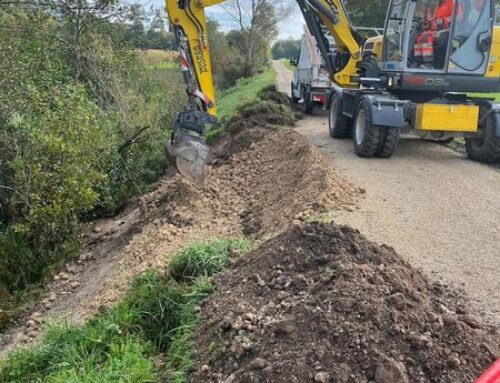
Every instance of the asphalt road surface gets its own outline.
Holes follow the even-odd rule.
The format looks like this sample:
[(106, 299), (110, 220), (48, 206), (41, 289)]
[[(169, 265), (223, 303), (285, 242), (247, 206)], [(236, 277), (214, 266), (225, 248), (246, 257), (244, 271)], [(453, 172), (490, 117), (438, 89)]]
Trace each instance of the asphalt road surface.
[[(393, 157), (389, 159), (361, 159), (354, 154), (352, 140), (334, 140), (329, 137), (327, 115), (324, 111), (316, 110), (314, 116), (307, 116), (296, 125), (298, 130), (332, 159), (332, 164), (339, 173), (358, 186), (366, 190), (366, 198), (361, 202), (358, 211), (336, 213), (335, 222), (348, 224), (358, 229), (372, 240), (393, 246), (399, 253), (434, 279), (459, 286), (469, 294), (475, 309), (492, 321), (500, 325), (500, 170), (468, 160), (462, 155), (444, 146), (412, 138), (402, 139)], [(272, 62), (277, 74), (277, 84), (279, 91), (290, 93), (291, 72), (281, 62)]]

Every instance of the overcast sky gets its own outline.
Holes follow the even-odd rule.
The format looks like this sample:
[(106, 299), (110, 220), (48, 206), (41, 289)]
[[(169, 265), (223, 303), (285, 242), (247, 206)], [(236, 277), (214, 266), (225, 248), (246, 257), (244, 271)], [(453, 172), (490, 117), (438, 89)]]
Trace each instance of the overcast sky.
[[(285, 22), (281, 22), (278, 26), (279, 30), (279, 39), (284, 39), (290, 37), (296, 39), (300, 39), (303, 32), (304, 21), (299, 11), (297, 10), (296, 14)], [(220, 5), (217, 5), (206, 9), (206, 15), (210, 18), (218, 21), (221, 27), (221, 30), (226, 32), (232, 29), (237, 29), (238, 25), (231, 19)], [(146, 9), (151, 5), (157, 8), (164, 8), (164, 0), (150, 0), (144, 3)]]

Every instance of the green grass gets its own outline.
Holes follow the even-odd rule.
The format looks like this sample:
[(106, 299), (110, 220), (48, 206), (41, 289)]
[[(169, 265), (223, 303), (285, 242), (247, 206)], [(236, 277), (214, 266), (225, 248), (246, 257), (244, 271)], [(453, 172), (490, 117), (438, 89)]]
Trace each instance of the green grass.
[(500, 101), (500, 93), (470, 93), (467, 95), (474, 97), (493, 98), (497, 101)]
[(157, 63), (155, 64), (145, 65), (146, 69), (150, 70), (161, 69), (179, 69), (180, 71), (180, 66), (178, 62), (176, 61), (166, 61), (168, 62)]
[(283, 58), (279, 60), (290, 70), (293, 71), (295, 70), (295, 67), (291, 64), (289, 59)]
[(251, 101), (257, 98), (259, 92), (266, 87), (275, 83), (275, 72), (271, 68), (262, 73), (247, 79), (241, 79), (232, 87), (221, 93), (221, 94), (218, 98), (218, 114), (219, 118), (234, 116), (238, 107)]
[(244, 105), (258, 100), (258, 95), (260, 91), (275, 83), (275, 78), (276, 74), (273, 69), (269, 69), (251, 78), (241, 79), (233, 86), (222, 92), (217, 98), (217, 113), (220, 123), (217, 127), (213, 127), (205, 132), (205, 140), (210, 143), (216, 138), (224, 135), (227, 127), (225, 121), (229, 121), (229, 119), (237, 114), (237, 110)]
[(134, 282), (129, 292), (120, 302), (104, 313), (97, 315), (81, 326), (65, 323), (54, 323), (47, 326), (42, 343), (10, 354), (7, 360), (0, 362), (0, 382), (79, 383), (145, 383), (165, 381), (167, 375), (169, 382), (186, 382), (195, 348), (194, 330), (199, 322), (195, 309), (199, 302), (212, 291), (207, 277), (221, 270), (227, 263), (231, 249), (245, 252), (249, 250), (248, 242), (240, 240), (215, 240), (207, 243), (196, 243), (188, 246), (173, 256), (171, 263), (164, 274), (153, 271), (146, 272)]

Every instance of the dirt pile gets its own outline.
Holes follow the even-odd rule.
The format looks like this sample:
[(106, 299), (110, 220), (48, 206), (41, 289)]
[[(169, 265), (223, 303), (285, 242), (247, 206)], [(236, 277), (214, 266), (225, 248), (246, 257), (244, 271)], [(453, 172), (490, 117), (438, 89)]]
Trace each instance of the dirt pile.
[(234, 259), (231, 267), (214, 278), (215, 292), (200, 306), (203, 323), (198, 332), (198, 354), (190, 382), (329, 382), (342, 383), (473, 382), (499, 355), (500, 336), (471, 313), (459, 294), (439, 284), (431, 283), (390, 248), (369, 242), (356, 230), (331, 224), (310, 223), (296, 226), (265, 243), (248, 255)]
[[(303, 220), (334, 208), (353, 207), (360, 192), (334, 173), (328, 161), (318, 150), (305, 141), (301, 135), (291, 130), (281, 130), (274, 132), (266, 131), (264, 140), (249, 143), (249, 150), (233, 153), (230, 162), (211, 168), (207, 177), (210, 181), (210, 190), (219, 190), (221, 194), (217, 200), (232, 204), (223, 208), (239, 212), (239, 220), (244, 234), (255, 237), (269, 236), (288, 227), (293, 220)], [(231, 141), (237, 143), (230, 146), (231, 150), (239, 148), (241, 143), (248, 143), (256, 134), (255, 129), (243, 131), (231, 137)]]
[(239, 131), (224, 143), (228, 154), (207, 168), (204, 184), (194, 185), (177, 174), (168, 175), (153, 191), (135, 200), (117, 217), (97, 222), (89, 228), (84, 249), (78, 258), (64, 266), (48, 285), (39, 303), (29, 309), (20, 326), (4, 336), (3, 342), (9, 345), (3, 351), (14, 344), (25, 343), (38, 336), (41, 322), (48, 317), (67, 317), (71, 320), (82, 321), (115, 301), (126, 291), (130, 279), (148, 268), (163, 269), (168, 254), (193, 241), (247, 234), (254, 238), (265, 238), (285, 228), (295, 219), (304, 220), (326, 209), (345, 207), (352, 208), (359, 191), (333, 173), (327, 160), (297, 133), (290, 130), (271, 130), (257, 128)]

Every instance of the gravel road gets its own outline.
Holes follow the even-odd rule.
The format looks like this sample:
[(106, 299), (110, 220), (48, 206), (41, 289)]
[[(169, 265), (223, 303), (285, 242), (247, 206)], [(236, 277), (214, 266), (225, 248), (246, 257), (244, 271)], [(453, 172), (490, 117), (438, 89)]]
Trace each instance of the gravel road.
[[(394, 156), (389, 159), (361, 159), (354, 154), (351, 140), (332, 140), (328, 134), (327, 115), (318, 109), (313, 116), (308, 116), (297, 124), (297, 130), (318, 147), (332, 159), (333, 166), (350, 181), (366, 190), (366, 198), (360, 204), (359, 209), (352, 212), (339, 212), (335, 217), (335, 222), (348, 224), (358, 229), (372, 240), (391, 245), (415, 266), (434, 278), (457, 285), (468, 292), (478, 311), (483, 313), (488, 319), (500, 325), (500, 170), (467, 160), (461, 155), (443, 146), (411, 138), (402, 139)], [(289, 93), (291, 73), (281, 62), (272, 62), (277, 74), (277, 85), (279, 90)]]

